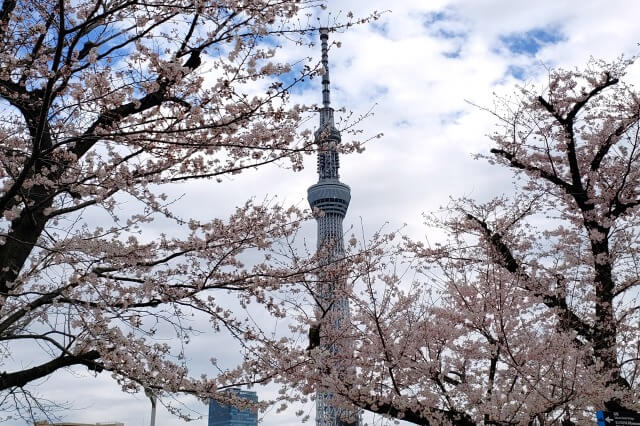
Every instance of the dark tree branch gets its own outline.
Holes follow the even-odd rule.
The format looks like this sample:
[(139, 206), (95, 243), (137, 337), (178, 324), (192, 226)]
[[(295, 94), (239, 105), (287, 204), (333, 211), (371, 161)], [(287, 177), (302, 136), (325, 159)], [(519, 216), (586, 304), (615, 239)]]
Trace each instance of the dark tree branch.
[(610, 72), (606, 72), (604, 82), (596, 86), (579, 101), (575, 103), (565, 118), (560, 114), (553, 105), (541, 96), (537, 97), (540, 103), (562, 126), (566, 133), (567, 157), (572, 181), (570, 193), (584, 212), (592, 207), (588, 205), (588, 199), (582, 183), (582, 176), (579, 167), (576, 151), (574, 123), (575, 118), (582, 108), (595, 96), (606, 88), (618, 83), (618, 78), (611, 78)]
[[(423, 426), (435, 426), (439, 424), (432, 421), (423, 413), (409, 408), (400, 409), (390, 403), (376, 404), (365, 402), (351, 401), (359, 407), (377, 414), (385, 415)], [(435, 416), (440, 416), (445, 418), (454, 426), (478, 426), (467, 413), (451, 410), (445, 410), (434, 408), (428, 410)]]
[(612, 78), (610, 72), (604, 72), (605, 78), (604, 82), (600, 84), (595, 87), (580, 101), (576, 103), (567, 115), (566, 120), (569, 121), (573, 121), (581, 109), (595, 96), (606, 88), (616, 84), (619, 82), (619, 78)]
[(8, 25), (11, 14), (15, 8), (17, 4), (17, 0), (4, 0), (3, 2), (2, 9), (0, 9), (0, 36), (4, 35), (6, 28)]
[(591, 162), (590, 167), (591, 171), (597, 171), (599, 168), (602, 161), (611, 148), (619, 139), (631, 126), (637, 122), (640, 116), (636, 114), (626, 123), (620, 124), (613, 133), (609, 135), (600, 148), (599, 148)]
[(560, 315), (572, 329), (589, 341), (593, 341), (593, 330), (591, 326), (575, 314), (568, 306), (564, 297), (543, 293), (530, 284), (530, 277), (523, 269), (521, 265), (513, 255), (510, 249), (503, 240), (500, 234), (491, 230), (485, 221), (481, 220), (470, 214), (466, 214), (467, 219), (473, 221), (480, 229), (482, 233), (491, 246), (497, 253), (496, 259), (501, 266), (511, 273), (517, 276), (523, 284), (525, 289), (532, 292), (535, 296), (540, 297), (545, 305), (552, 309), (558, 309)]
[(508, 152), (502, 149), (492, 148), (490, 152), (508, 161), (510, 166), (514, 168), (536, 173), (546, 180), (562, 188), (568, 193), (570, 193), (572, 189), (571, 185), (563, 180), (559, 177), (544, 170), (534, 166), (526, 164), (516, 158), (514, 154)]
[(566, 117), (562, 117), (555, 107), (541, 96), (538, 97), (538, 100), (543, 107), (555, 118), (562, 124), (565, 125), (573, 121), (579, 112), (592, 98), (605, 89), (610, 86), (617, 84), (620, 80), (616, 78), (612, 78), (610, 72), (605, 72), (605, 81), (595, 87), (583, 97), (583, 99), (575, 103), (571, 110), (567, 113)]
[(11, 373), (0, 373), (0, 390), (10, 389), (16, 387), (22, 387), (35, 380), (45, 377), (62, 368), (69, 367), (75, 365), (84, 365), (91, 370), (100, 372), (104, 369), (101, 365), (95, 362), (101, 355), (97, 350), (92, 350), (84, 353), (73, 355), (64, 355), (38, 366)]

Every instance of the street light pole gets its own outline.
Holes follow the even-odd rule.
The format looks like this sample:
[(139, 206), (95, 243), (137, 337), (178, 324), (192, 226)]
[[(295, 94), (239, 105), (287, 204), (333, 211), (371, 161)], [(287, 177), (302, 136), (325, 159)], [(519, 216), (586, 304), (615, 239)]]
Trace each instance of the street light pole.
[(145, 392), (146, 396), (150, 399), (152, 407), (151, 411), (151, 415), (150, 426), (155, 426), (156, 410), (156, 397), (154, 393), (148, 388), (145, 388)]

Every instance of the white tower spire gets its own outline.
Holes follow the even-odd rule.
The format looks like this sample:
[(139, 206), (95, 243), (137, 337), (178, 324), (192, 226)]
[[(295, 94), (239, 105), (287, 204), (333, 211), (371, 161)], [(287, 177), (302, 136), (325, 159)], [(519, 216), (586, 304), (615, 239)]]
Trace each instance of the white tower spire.
[[(330, 87), (328, 53), (328, 29), (322, 27), (320, 34), (324, 72), (322, 79), (322, 96), (323, 106), (320, 111), (320, 125), (315, 135), (318, 152), (318, 183), (308, 188), (308, 200), (312, 208), (320, 210), (322, 214), (317, 216), (317, 249), (326, 250), (326, 264), (344, 256), (343, 222), (350, 200), (350, 188), (339, 180), (339, 155), (336, 148), (341, 141), (341, 136), (334, 123), (333, 110), (330, 106)], [(319, 296), (321, 316), (325, 319), (324, 327), (332, 327), (336, 334), (340, 334), (340, 328), (348, 325), (350, 313), (348, 300), (337, 291), (345, 283), (334, 279), (324, 279), (320, 276), (317, 291)], [(356, 426), (360, 424), (357, 413), (346, 411), (332, 406), (333, 394), (318, 388), (316, 404), (316, 426)], [(338, 345), (321, 337), (320, 344), (323, 348), (335, 354), (347, 349), (349, 345)], [(321, 332), (321, 336), (326, 334)]]
[[(328, 28), (321, 28), (320, 31), (321, 46), (322, 52), (322, 64), (324, 69), (324, 73), (322, 79), (323, 108), (330, 108), (330, 80), (329, 75), (328, 52)], [(323, 124), (321, 121), (321, 125)]]

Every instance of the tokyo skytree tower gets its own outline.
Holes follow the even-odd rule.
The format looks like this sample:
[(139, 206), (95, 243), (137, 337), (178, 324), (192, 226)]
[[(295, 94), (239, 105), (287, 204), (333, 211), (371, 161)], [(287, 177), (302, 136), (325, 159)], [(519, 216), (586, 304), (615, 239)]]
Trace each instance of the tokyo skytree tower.
[[(341, 141), (341, 136), (334, 123), (334, 111), (330, 106), (330, 87), (328, 60), (328, 29), (320, 29), (322, 53), (322, 62), (325, 72), (322, 78), (322, 95), (323, 105), (320, 111), (320, 124), (315, 134), (315, 140), (318, 147), (317, 166), (319, 181), (308, 189), (308, 200), (311, 207), (323, 213), (317, 216), (317, 250), (325, 250), (327, 263), (344, 256), (343, 222), (350, 200), (350, 188), (339, 180), (339, 157), (336, 147)], [(334, 279), (323, 280), (321, 276), (317, 289), (323, 317), (328, 313), (330, 321), (323, 322), (339, 334), (341, 325), (349, 322), (349, 301), (335, 290), (343, 283)], [(331, 406), (333, 395), (318, 388), (316, 402), (316, 426), (351, 426), (360, 425), (358, 414)], [(325, 338), (320, 340), (320, 345), (334, 353), (348, 348), (329, 342)]]

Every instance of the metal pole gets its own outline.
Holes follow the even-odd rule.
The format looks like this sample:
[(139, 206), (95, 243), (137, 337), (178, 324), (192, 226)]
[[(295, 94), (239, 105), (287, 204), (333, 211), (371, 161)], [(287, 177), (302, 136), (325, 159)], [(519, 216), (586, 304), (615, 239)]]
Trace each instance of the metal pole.
[(152, 408), (151, 411), (151, 415), (150, 426), (155, 426), (156, 410), (156, 397), (154, 393), (149, 389), (145, 387), (145, 392), (146, 396), (150, 398)]
[(155, 426), (156, 410), (156, 399), (157, 398), (153, 397), (151, 399), (152, 406), (151, 417), (150, 426)]

